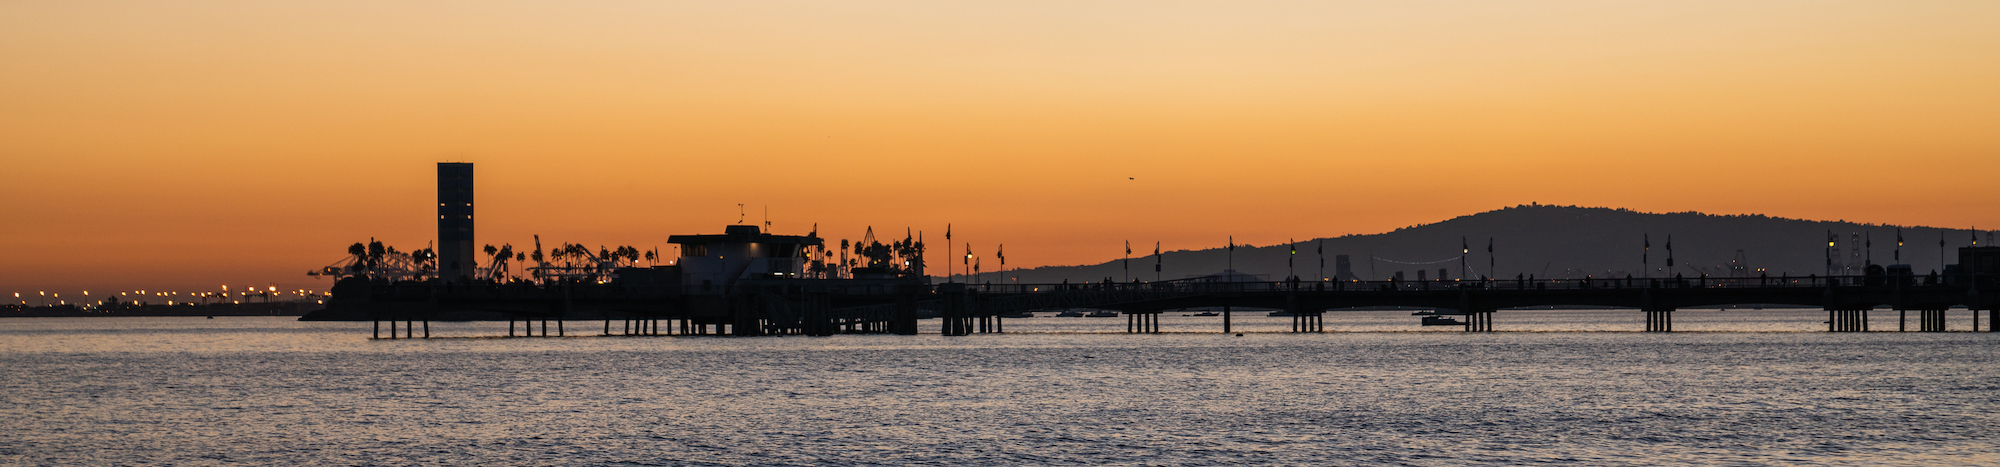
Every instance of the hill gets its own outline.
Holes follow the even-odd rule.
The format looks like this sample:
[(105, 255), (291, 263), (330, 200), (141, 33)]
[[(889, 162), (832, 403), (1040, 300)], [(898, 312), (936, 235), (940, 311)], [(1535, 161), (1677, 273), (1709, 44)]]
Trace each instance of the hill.
[[(1900, 261), (1922, 273), (1941, 268), (1939, 240), (1951, 248), (1970, 245), (1973, 233), (1969, 230), (1791, 219), (1756, 215), (1713, 215), (1696, 212), (1648, 213), (1612, 208), (1541, 205), (1520, 205), (1382, 233), (1304, 240), (1297, 244), (1296, 274), (1306, 280), (1336, 276), (1336, 255), (1349, 255), (1355, 279), (1386, 280), (1400, 270), (1411, 280), (1420, 269), (1435, 279), (1439, 269), (1447, 269), (1451, 277), (1514, 277), (1519, 273), (1551, 278), (1642, 276), (1642, 252), (1653, 276), (1729, 275), (1729, 265), (1741, 252), (1751, 276), (1761, 270), (1773, 276), (1824, 274), (1828, 230), (1838, 236), (1833, 268), (1851, 267), (1854, 274), (1871, 258), (1875, 264), (1892, 264), (1898, 228), (1905, 240)], [(1231, 260), (1226, 247), (1169, 252), (1158, 258), (1164, 280), (1220, 273)], [(1007, 276), (1022, 283), (1082, 282), (1124, 277), (1119, 260), (1091, 265), (1045, 267), (1008, 272)], [(1279, 280), (1287, 276), (1288, 244), (1251, 247), (1238, 246), (1234, 253), (1235, 270)], [(1132, 278), (1153, 280), (1156, 257), (1145, 255), (1131, 259)], [(1464, 271), (1460, 271), (1461, 239), (1472, 249)], [(1991, 232), (1981, 232), (1978, 241), (1991, 243)], [(1667, 265), (1669, 236), (1675, 265)], [(999, 282), (999, 276), (989, 272), (983, 281)], [(1320, 275), (1321, 247), (1324, 251), (1325, 273)], [(1491, 256), (1486, 251), (1489, 238), (1494, 248)]]

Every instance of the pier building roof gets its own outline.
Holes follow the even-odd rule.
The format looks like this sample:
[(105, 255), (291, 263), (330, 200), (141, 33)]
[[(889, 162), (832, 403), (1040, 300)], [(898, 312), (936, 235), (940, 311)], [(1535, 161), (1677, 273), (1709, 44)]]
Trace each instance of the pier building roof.
[(772, 245), (777, 244), (791, 244), (813, 246), (824, 244), (824, 240), (815, 236), (797, 236), (762, 233), (757, 225), (732, 225), (725, 227), (724, 234), (684, 235), (674, 235), (669, 237), (668, 242), (681, 245), (702, 244), (731, 244), (752, 243)]

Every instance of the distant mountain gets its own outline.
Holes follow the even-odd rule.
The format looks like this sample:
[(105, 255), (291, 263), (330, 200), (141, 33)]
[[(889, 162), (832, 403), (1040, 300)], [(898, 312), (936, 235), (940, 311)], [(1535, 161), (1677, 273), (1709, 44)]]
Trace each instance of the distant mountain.
[[(1442, 268), (1452, 277), (1505, 277), (1528, 273), (1541, 278), (1642, 276), (1642, 251), (1653, 276), (1729, 275), (1729, 265), (1741, 252), (1752, 277), (1761, 269), (1771, 276), (1825, 274), (1828, 230), (1837, 235), (1834, 269), (1850, 266), (1856, 275), (1870, 256), (1875, 264), (1892, 264), (1899, 227), (1904, 240), (1901, 259), (1920, 274), (1940, 268), (1940, 239), (1950, 249), (1970, 245), (1974, 233), (1967, 230), (1789, 219), (1757, 215), (1714, 215), (1695, 212), (1645, 213), (1623, 209), (1542, 205), (1521, 205), (1383, 233), (1308, 240), (1297, 243), (1296, 272), (1306, 281), (1321, 277), (1319, 249), (1323, 242), (1326, 278), (1336, 276), (1336, 255), (1349, 255), (1355, 278), (1385, 280), (1401, 270), (1411, 280), (1423, 269), (1433, 279)], [(1230, 261), (1226, 248), (1165, 252), (1160, 259), (1162, 279), (1174, 279), (1220, 273)], [(1023, 283), (1084, 282), (1124, 277), (1120, 261), (1092, 265), (1043, 267), (1007, 273)], [(1235, 248), (1234, 269), (1280, 281), (1287, 276), (1288, 244)], [(1155, 257), (1148, 255), (1131, 259), (1131, 277), (1152, 281)], [(1464, 263), (1469, 271), (1460, 270), (1461, 237), (1472, 252)], [(1493, 241), (1493, 268), (1489, 271), (1488, 238)], [(1669, 236), (1676, 266), (1667, 265)], [(1978, 232), (1980, 242), (1991, 242), (1991, 232)], [(984, 281), (999, 282), (998, 274), (987, 273)], [(1948, 262), (1955, 262), (1956, 251), (1948, 251)], [(1872, 250), (1863, 246), (1872, 239)]]

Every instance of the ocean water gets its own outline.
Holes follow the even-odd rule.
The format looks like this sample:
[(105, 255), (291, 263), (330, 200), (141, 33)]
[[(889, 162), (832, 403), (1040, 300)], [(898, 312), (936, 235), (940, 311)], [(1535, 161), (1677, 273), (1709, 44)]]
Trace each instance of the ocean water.
[[(1008, 334), (968, 336), (600, 337), (602, 322), (570, 321), (570, 338), (478, 338), (505, 333), (505, 323), (434, 323), (431, 340), (369, 340), (369, 323), (296, 322), (281, 317), (0, 319), (0, 465), (1237, 465), (1464, 464), (1997, 465), (2000, 424), (2000, 333), (1825, 333), (1817, 310), (1677, 312), (1676, 330), (1752, 332), (1634, 333), (1644, 322), (1637, 312), (1500, 312), (1495, 329), (1534, 332), (1458, 333), (1447, 327), (1420, 328), (1406, 311), (1329, 314), (1326, 334), (1280, 334), (1290, 321), (1253, 312), (1238, 317), (1243, 336), (1219, 333), (1219, 319), (1168, 315), (1160, 335), (1127, 335), (1121, 318), (1040, 318), (1007, 320)], [(1877, 312), (1875, 329), (1894, 329), (1894, 312)], [(1971, 317), (1958, 310), (1952, 328), (1969, 329)]]

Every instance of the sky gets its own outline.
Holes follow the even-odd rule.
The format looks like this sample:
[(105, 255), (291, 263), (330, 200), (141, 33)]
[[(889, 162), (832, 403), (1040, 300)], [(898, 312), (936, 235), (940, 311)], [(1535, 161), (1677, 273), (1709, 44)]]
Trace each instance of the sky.
[(0, 2), (0, 246), (0, 290), (214, 290), (223, 284), (325, 289), (330, 282), (302, 274), (344, 258), (346, 245), (374, 238), (408, 251), (434, 241), (435, 162), (475, 162), (480, 244), (576, 243), (670, 249), (665, 237), (769, 220), (777, 232), (857, 240), (869, 226), (885, 238), (920, 229), (935, 253), (946, 226), (983, 256), (1004, 243), (1010, 267), (1096, 263), (1120, 257), (1124, 240), (1176, 250), (1380, 232), (1523, 203), (1562, 204), (1965, 228), (2000, 227), (2000, 85), (2000, 3), (1985, 1), (1589, 1), (1174, 2), (739, 1), (419, 2)]

